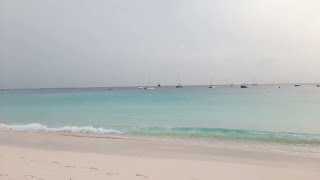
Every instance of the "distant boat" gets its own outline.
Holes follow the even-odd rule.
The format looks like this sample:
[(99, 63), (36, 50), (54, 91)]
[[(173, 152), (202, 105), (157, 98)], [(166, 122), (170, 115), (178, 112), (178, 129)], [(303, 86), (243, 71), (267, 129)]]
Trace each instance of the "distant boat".
[(239, 87), (244, 88), (248, 88), (248, 86), (244, 83)]
[(320, 84), (318, 84), (315, 86), (320, 87)]
[(161, 87), (161, 85), (162, 84), (158, 83), (157, 87)]
[(211, 84), (210, 82), (209, 88), (215, 88), (215, 87), (212, 82), (212, 76), (211, 78)]
[(180, 84), (180, 80), (179, 75), (178, 73), (177, 82), (176, 88), (183, 88), (182, 84)]
[(300, 87), (302, 85), (300, 84), (295, 84), (295, 87)]
[(153, 87), (146, 87), (143, 89), (148, 90), (155, 90), (155, 88)]
[(148, 82), (148, 86), (144, 87), (145, 90), (154, 90), (155, 88), (151, 86), (150, 87), (150, 82), (151, 76), (149, 72)]
[(233, 87), (234, 85), (233, 81), (232, 79), (230, 84), (227, 84), (228, 86)]
[(136, 88), (140, 89), (144, 89), (146, 87), (140, 86)]
[(176, 88), (182, 88), (184, 87), (180, 84), (176, 85)]
[(234, 85), (232, 80), (230, 86), (231, 87), (235, 86)]
[(252, 86), (258, 86), (258, 84), (256, 82), (255, 76), (254, 79)]

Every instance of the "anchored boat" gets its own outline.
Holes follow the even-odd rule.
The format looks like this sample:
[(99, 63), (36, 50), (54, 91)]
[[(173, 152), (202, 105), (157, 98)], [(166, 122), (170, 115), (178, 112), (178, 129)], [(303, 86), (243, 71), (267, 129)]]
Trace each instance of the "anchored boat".
[(244, 83), (239, 87), (244, 88), (248, 88), (248, 86)]

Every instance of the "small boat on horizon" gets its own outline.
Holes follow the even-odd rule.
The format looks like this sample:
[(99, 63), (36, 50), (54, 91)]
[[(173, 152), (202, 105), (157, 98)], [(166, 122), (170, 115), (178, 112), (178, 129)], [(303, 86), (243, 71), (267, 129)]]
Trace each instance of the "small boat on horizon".
[(248, 86), (244, 83), (239, 87), (244, 88), (248, 88)]
[(317, 84), (316, 87), (320, 87), (320, 84)]
[(155, 90), (155, 88), (153, 87), (146, 87), (143, 89), (148, 90)]
[(148, 82), (148, 86), (144, 87), (145, 90), (155, 90), (155, 88), (150, 85), (151, 74), (149, 72)]
[(180, 78), (178, 73), (177, 82), (176, 88), (183, 88), (183, 86), (180, 82)]
[(209, 88), (215, 88), (215, 84), (214, 86), (212, 80), (212, 75), (211, 78), (211, 82), (209, 86)]
[(234, 86), (234, 84), (232, 80), (231, 81), (231, 82), (229, 86), (232, 87)]
[(300, 84), (295, 84), (294, 86), (296, 87), (300, 87), (302, 85)]
[(255, 76), (253, 82), (252, 86), (258, 86), (258, 84), (256, 82)]

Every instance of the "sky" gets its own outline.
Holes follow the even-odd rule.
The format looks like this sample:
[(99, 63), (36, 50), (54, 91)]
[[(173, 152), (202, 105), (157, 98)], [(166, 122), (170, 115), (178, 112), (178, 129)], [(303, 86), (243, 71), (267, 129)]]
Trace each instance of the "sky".
[(215, 84), (238, 83), (252, 83), (254, 76), (258, 83), (311, 82), (320, 82), (320, 0), (314, 0), (163, 0), (159, 1), (141, 0), (57, 0), (53, 1), (33, 0), (0, 0), (0, 88), (78, 87), (115, 86), (126, 86), (145, 85), (148, 80), (149, 74), (152, 84), (175, 85), (179, 73), (181, 84), (209, 84), (212, 75)]

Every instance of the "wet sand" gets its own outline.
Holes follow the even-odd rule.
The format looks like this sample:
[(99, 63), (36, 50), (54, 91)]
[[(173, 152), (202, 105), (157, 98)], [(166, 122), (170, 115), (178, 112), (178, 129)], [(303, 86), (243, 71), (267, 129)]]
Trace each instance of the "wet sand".
[(116, 138), (101, 138), (79, 137), (55, 134), (0, 131), (0, 179), (50, 179), (54, 180), (59, 179), (73, 180), (98, 179), (132, 180), (136, 179), (173, 180), (210, 180), (214, 179), (231, 180), (237, 179), (250, 180), (262, 179), (269, 180), (271, 179), (276, 180), (296, 180), (301, 179), (316, 180), (320, 179), (320, 164), (319, 158), (314, 158), (273, 153), (268, 153), (243, 151), (238, 149), (223, 149), (178, 143), (134, 139)]

